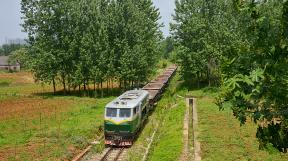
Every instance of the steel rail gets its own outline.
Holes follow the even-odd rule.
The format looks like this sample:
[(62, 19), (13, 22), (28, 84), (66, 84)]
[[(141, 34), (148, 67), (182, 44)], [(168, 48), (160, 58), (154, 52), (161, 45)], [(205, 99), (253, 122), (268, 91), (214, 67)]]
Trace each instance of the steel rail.
[[(125, 148), (124, 147), (120, 148), (114, 148), (110, 147), (109, 149), (100, 160), (101, 161), (106, 161), (110, 160), (117, 161), (121, 155)], [(115, 150), (117, 150), (117, 152), (115, 156), (116, 157), (112, 156), (114, 158), (109, 158), (111, 154), (113, 154), (112, 152)]]

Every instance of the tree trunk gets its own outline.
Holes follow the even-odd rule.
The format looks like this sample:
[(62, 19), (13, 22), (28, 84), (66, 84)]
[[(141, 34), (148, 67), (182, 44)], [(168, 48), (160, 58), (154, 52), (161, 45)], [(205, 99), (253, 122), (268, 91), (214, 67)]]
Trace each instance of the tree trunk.
[(121, 90), (122, 86), (122, 82), (123, 81), (119, 80), (119, 87)]
[(69, 94), (70, 94), (71, 82), (70, 83), (71, 79), (70, 81), (70, 76), (66, 77), (68, 78), (67, 82), (68, 84), (67, 88), (68, 86), (68, 91), (67, 89), (68, 93)]
[(114, 92), (113, 93), (114, 89), (113, 84), (114, 82), (112, 77), (111, 82), (112, 94), (111, 92), (112, 96)]
[(207, 75), (208, 83), (208, 87), (212, 86), (211, 85), (210, 71), (209, 67), (207, 70)]
[(109, 79), (107, 79), (106, 84), (106, 92), (108, 96), (109, 94)]
[(85, 79), (83, 83), (84, 91), (85, 93), (86, 91), (86, 86)]
[(198, 71), (197, 73), (197, 82), (198, 90), (200, 87), (200, 76)]
[(56, 93), (56, 87), (55, 78), (52, 79), (53, 83), (53, 92), (55, 96)]
[(61, 82), (63, 82), (64, 94), (65, 96), (66, 94), (66, 84), (65, 77), (62, 77), (63, 81)]
[(103, 84), (102, 80), (100, 84), (101, 86), (101, 98), (103, 98)]
[(99, 88), (99, 83), (97, 83), (96, 96), (97, 97), (98, 96), (100, 87)]
[(87, 87), (88, 95), (90, 98), (90, 92), (89, 81), (87, 79)]
[(130, 90), (132, 86), (132, 84), (131, 82), (133, 81), (129, 80), (129, 86), (128, 84), (129, 88)]

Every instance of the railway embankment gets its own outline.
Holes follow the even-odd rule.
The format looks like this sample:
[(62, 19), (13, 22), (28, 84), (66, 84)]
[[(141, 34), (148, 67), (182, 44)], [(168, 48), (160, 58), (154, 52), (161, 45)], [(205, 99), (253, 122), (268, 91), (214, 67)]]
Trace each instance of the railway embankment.
[[(177, 91), (179, 86), (179, 77), (176, 73), (169, 86), (155, 107), (155, 110), (148, 119), (145, 127), (135, 143), (134, 143), (133, 147), (128, 150), (128, 156), (127, 160), (142, 160), (144, 155), (147, 154), (147, 160), (177, 160), (180, 156), (182, 152), (184, 142), (183, 139), (183, 127), (185, 111), (185, 100), (177, 95), (183, 95), (182, 91)], [(148, 155), (146, 152), (147, 148), (150, 144)]]

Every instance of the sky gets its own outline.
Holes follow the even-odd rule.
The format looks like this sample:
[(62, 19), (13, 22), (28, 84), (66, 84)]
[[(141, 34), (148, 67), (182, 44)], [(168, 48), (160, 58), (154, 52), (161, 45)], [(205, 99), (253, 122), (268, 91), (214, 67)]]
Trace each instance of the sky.
[[(0, 44), (6, 43), (8, 40), (15, 39), (22, 39), (26, 38), (26, 34), (21, 31), (22, 29), (20, 25), (22, 22), (21, 23), (20, 2), (22, 0), (0, 0)], [(172, 19), (172, 15), (174, 11), (175, 6), (174, 1), (176, 0), (153, 0), (154, 3), (157, 8), (159, 8), (160, 13), (162, 18), (161, 17), (160, 23), (164, 23), (165, 26), (161, 29), (163, 32), (165, 37), (169, 35), (169, 24)]]
[(169, 35), (169, 24), (172, 20), (172, 14), (174, 14), (175, 4), (175, 0), (153, 0), (154, 3), (157, 8), (159, 8), (160, 14), (161, 14), (161, 18), (160, 23), (164, 23), (165, 26), (161, 29), (163, 32), (165, 37)]

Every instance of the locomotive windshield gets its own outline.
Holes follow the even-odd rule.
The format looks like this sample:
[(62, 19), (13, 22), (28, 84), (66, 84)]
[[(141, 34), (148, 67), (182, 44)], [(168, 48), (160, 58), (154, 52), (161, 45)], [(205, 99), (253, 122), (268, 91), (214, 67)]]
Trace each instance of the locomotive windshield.
[(106, 116), (109, 117), (117, 117), (117, 109), (111, 108), (107, 108), (106, 112)]
[(131, 115), (131, 109), (120, 109), (119, 117), (126, 118), (130, 117)]

